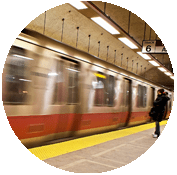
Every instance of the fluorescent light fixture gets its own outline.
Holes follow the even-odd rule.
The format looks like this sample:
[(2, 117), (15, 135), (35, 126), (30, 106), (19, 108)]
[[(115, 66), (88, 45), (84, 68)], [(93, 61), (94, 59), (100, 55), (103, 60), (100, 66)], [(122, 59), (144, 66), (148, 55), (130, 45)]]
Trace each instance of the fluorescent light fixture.
[(66, 68), (68, 70), (75, 72), (81, 72), (79, 71), (74, 69)]
[(168, 72), (164, 73), (169, 76), (173, 75), (172, 74)]
[(55, 73), (48, 73), (49, 76), (57, 76), (59, 74)]
[(23, 79), (19, 79), (20, 81), (24, 81), (31, 82), (31, 80)]
[(147, 54), (143, 54), (142, 52), (137, 52), (140, 56), (147, 60), (151, 59)]
[(110, 24), (100, 17), (95, 17), (90, 19), (92, 19), (92, 20), (106, 30), (112, 34), (120, 34), (115, 28), (110, 25)]
[(152, 65), (156, 66), (160, 66), (157, 62), (153, 61), (149, 61)]
[(15, 57), (21, 58), (29, 60), (34, 60), (32, 58), (24, 57), (26, 56), (16, 55), (12, 55)]
[(171, 79), (174, 79), (174, 76), (170, 76)]
[(68, 3), (71, 4), (71, 5), (79, 10), (83, 9), (87, 9), (87, 5), (86, 7), (82, 2), (78, 1), (76, 1)]
[(163, 72), (165, 72), (167, 71), (163, 68), (161, 67), (157, 68)]
[(139, 48), (128, 39), (124, 37), (122, 38), (117, 38), (125, 44), (132, 49), (137, 49)]

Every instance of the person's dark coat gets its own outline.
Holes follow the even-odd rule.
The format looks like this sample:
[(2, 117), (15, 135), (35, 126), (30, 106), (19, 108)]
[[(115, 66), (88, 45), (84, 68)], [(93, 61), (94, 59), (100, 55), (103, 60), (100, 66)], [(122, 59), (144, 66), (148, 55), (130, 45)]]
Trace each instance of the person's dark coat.
[(168, 98), (165, 94), (160, 94), (162, 95), (158, 95), (158, 96), (154, 102), (153, 104), (153, 108), (152, 108), (150, 113), (151, 113), (150, 115), (152, 116), (153, 120), (161, 122), (163, 118), (165, 110), (165, 106), (166, 106), (168, 99), (169, 101), (169, 96)]

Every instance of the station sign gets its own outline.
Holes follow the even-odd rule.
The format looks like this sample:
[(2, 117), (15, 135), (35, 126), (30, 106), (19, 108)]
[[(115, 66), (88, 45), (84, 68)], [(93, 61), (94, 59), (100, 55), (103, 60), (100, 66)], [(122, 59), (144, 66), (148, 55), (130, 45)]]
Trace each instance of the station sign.
[(167, 53), (167, 51), (165, 47), (161, 41), (162, 40), (143, 40), (142, 53), (157, 53), (161, 54), (163, 53)]

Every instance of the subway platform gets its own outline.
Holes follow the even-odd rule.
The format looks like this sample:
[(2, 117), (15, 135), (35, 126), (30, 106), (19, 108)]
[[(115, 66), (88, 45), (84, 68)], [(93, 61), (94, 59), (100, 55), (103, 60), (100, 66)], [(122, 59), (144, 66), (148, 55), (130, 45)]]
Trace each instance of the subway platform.
[[(110, 171), (119, 168), (128, 164), (135, 160), (140, 156), (146, 152), (155, 142), (158, 138), (152, 138), (152, 133), (154, 133), (155, 124), (153, 123), (127, 128), (120, 130), (114, 131), (107, 133), (99, 134), (67, 141), (30, 149), (28, 150), (41, 160), (50, 165), (63, 170), (76, 173), (98, 173)], [(166, 125), (167, 121), (162, 121), (160, 124), (162, 132)]]

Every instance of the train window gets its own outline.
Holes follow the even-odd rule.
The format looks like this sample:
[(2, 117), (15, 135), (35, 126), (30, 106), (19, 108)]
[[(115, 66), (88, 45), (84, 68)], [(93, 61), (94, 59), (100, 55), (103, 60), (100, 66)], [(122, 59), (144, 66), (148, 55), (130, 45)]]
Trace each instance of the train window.
[(144, 86), (138, 85), (138, 106), (136, 107), (141, 107), (145, 108), (146, 107), (147, 99), (147, 88)]
[(145, 108), (146, 107), (147, 99), (147, 89), (144, 85), (143, 88), (143, 107)]
[(24, 57), (25, 53), (23, 50), (15, 48), (12, 47), (12, 49), (9, 54), (7, 58), (6, 63), (4, 67), (3, 78), (3, 91), (2, 98), (4, 103), (19, 104), (25, 104), (30, 97), (29, 87), (31, 83), (30, 74), (30, 68), (32, 59), (25, 56)]
[(95, 97), (94, 104), (96, 106), (104, 106), (105, 102), (106, 85), (106, 78), (107, 78), (103, 73), (99, 72), (94, 74), (96, 76), (97, 80), (94, 84), (95, 93)]
[(95, 95), (94, 105), (97, 106), (113, 106), (114, 104), (114, 93), (115, 81), (114, 77), (110, 75), (111, 76), (107, 76), (100, 72), (96, 73), (95, 74), (95, 75), (97, 79), (98, 80), (94, 83)]
[(108, 91), (107, 95), (108, 93), (107, 98), (108, 106), (113, 106), (114, 104), (114, 96), (115, 90), (114, 92), (115, 82), (115, 78), (114, 77), (110, 75), (109, 78), (108, 88), (107, 93)]
[(79, 71), (78, 68), (78, 64), (70, 60), (64, 59), (66, 60), (58, 61), (57, 60), (56, 69), (56, 74), (57, 72), (55, 88), (53, 98), (53, 104), (65, 104), (67, 103), (69, 105), (78, 103), (78, 75)]
[(63, 61), (57, 61), (56, 68), (57, 75), (56, 77), (56, 81), (53, 99), (53, 104), (59, 103), (60, 104), (66, 102), (66, 101), (65, 98), (66, 100), (65, 95), (67, 93), (63, 93), (65, 92), (65, 81), (64, 66), (65, 66)]
[(125, 81), (121, 81), (120, 95), (120, 106), (125, 106), (125, 97), (124, 99), (126, 90), (125, 87)]
[(68, 101), (67, 99), (68, 104), (73, 104), (78, 103), (78, 72), (79, 74), (78, 68), (78, 64), (70, 63), (69, 68), (66, 69), (69, 71), (69, 75), (68, 80), (69, 78), (68, 87)]
[(126, 94), (125, 98), (126, 96), (125, 101), (125, 106), (128, 106), (129, 104), (129, 92), (130, 94), (129, 89), (129, 82), (126, 81), (125, 83), (126, 87), (125, 88)]

